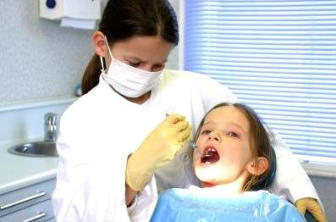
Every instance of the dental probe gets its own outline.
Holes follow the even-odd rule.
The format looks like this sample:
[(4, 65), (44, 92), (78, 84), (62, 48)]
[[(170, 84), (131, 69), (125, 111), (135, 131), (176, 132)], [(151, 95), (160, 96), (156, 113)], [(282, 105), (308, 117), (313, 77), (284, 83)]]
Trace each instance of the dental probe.
[(198, 148), (196, 144), (194, 142), (190, 141), (190, 146), (193, 148), (191, 149), (195, 149), (194, 150)]
[(194, 142), (190, 141), (189, 144), (193, 151), (195, 151), (200, 155), (201, 155), (200, 150), (196, 144)]

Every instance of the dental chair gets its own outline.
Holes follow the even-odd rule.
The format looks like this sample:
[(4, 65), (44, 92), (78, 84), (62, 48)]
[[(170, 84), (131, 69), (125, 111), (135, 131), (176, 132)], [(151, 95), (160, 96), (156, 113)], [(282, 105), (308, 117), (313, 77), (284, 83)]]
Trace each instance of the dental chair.
[[(276, 162), (276, 157), (274, 149), (272, 149), (272, 153), (271, 158), (273, 159), (272, 164), (272, 165), (270, 168), (270, 173), (264, 182), (255, 186), (253, 190), (258, 190), (265, 189), (270, 186), (273, 182), (275, 178), (276, 174), (277, 167)], [(307, 222), (317, 222), (310, 212), (308, 211), (306, 211), (305, 216), (304, 216)]]

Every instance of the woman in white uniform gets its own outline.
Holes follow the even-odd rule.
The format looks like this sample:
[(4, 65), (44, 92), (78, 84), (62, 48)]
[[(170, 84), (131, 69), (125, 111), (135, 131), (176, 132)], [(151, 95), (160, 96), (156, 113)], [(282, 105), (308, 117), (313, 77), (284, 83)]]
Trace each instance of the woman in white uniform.
[[(188, 140), (192, 126), (198, 126), (201, 119), (208, 110), (216, 104), (222, 102), (236, 102), (236, 97), (228, 88), (205, 76), (191, 72), (164, 70), (165, 63), (170, 52), (178, 43), (178, 32), (176, 16), (169, 2), (165, 0), (110, 0), (105, 9), (98, 30), (92, 36), (95, 54), (88, 65), (82, 81), (82, 90), (84, 95), (68, 108), (62, 116), (60, 126), (60, 135), (57, 142), (59, 157), (59, 163), (56, 188), (52, 197), (55, 214), (58, 221), (133, 221), (140, 220), (144, 214), (147, 219), (154, 209), (158, 191), (173, 187), (183, 187), (198, 183), (193, 174), (190, 161), (185, 154), (188, 148), (180, 149)], [(311, 182), (303, 169), (279, 137), (272, 142), (277, 152), (278, 172), (273, 186), (270, 191), (284, 196), (292, 202), (298, 204), (304, 210), (320, 209), (316, 192)], [(179, 113), (170, 116), (166, 117), (166, 113)]]

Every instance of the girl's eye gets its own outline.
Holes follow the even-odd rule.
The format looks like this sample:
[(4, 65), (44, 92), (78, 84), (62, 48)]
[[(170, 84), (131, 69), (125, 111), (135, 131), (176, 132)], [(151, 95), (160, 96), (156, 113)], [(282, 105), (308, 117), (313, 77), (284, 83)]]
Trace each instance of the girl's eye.
[(232, 131), (228, 132), (227, 131), (227, 135), (231, 137), (235, 137), (239, 138), (239, 135), (236, 133)]
[(211, 130), (202, 130), (201, 133), (201, 135), (207, 135), (211, 133)]

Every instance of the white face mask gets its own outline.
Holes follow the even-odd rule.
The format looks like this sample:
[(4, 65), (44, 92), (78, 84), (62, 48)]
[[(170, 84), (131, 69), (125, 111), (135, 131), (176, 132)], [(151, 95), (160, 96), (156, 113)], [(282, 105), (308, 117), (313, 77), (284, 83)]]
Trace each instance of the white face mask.
[(143, 95), (152, 89), (157, 83), (159, 77), (162, 71), (155, 72), (151, 72), (135, 68), (131, 66), (120, 61), (113, 57), (110, 49), (107, 43), (106, 36), (105, 40), (111, 59), (111, 63), (106, 74), (103, 64), (102, 57), (100, 57), (102, 68), (103, 79), (110, 85), (118, 92), (124, 96), (132, 98), (136, 98)]

